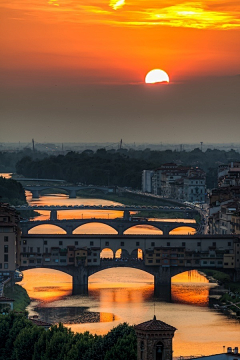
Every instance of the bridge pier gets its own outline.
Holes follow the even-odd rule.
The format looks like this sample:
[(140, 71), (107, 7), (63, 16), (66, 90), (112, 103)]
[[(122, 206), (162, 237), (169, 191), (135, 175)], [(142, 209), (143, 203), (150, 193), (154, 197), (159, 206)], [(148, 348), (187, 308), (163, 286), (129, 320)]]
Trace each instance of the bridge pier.
[(39, 197), (39, 191), (37, 190), (31, 190), (32, 194), (32, 198), (38, 199)]
[(165, 236), (169, 235), (170, 230), (168, 226), (164, 225), (162, 229), (163, 233), (163, 236)]
[(54, 221), (57, 220), (57, 210), (51, 210), (50, 213), (50, 220)]
[(129, 220), (130, 218), (130, 211), (126, 210), (124, 210), (124, 218), (123, 216), (124, 220)]
[(87, 294), (88, 292), (88, 274), (87, 270), (85, 266), (80, 266), (73, 269), (72, 278), (72, 294), (74, 295), (78, 295)]
[(72, 199), (72, 198), (76, 198), (76, 190), (70, 190), (69, 194), (69, 198)]
[(162, 267), (160, 266), (158, 270), (154, 275), (154, 294), (159, 300), (169, 302), (171, 301), (171, 272), (170, 267)]

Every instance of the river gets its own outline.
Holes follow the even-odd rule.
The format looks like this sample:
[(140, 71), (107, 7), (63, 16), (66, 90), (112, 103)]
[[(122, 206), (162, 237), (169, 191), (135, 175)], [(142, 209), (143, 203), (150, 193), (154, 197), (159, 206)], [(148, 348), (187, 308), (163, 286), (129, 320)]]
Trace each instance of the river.
[[(196, 271), (186, 272), (177, 276), (172, 279), (172, 303), (160, 302), (154, 298), (153, 289), (153, 276), (139, 270), (128, 268), (116, 268), (102, 271), (93, 275), (89, 278), (89, 295), (71, 295), (72, 288), (71, 277), (58, 271), (47, 269), (36, 269), (24, 271), (24, 278), (21, 284), (27, 291), (32, 300), (28, 309), (31, 314), (39, 314), (41, 319), (55, 323), (60, 321), (77, 332), (88, 331), (99, 334), (106, 334), (112, 327), (124, 322), (135, 324), (150, 320), (155, 313), (157, 318), (177, 328), (173, 343), (174, 357), (196, 355), (205, 355), (223, 352), (223, 346), (230, 347), (240, 346), (240, 325), (238, 321), (228, 318), (209, 307), (209, 296), (217, 290), (216, 284), (210, 284), (207, 279)], [(109, 201), (97, 199), (70, 199), (65, 195), (55, 195), (43, 196), (36, 200), (31, 199), (31, 195), (27, 192), (27, 199), (30, 204), (48, 205), (109, 204)], [(74, 218), (79, 216), (92, 217), (96, 218), (104, 213), (94, 210), (83, 213), (72, 210), (59, 212), (59, 218)], [(77, 229), (78, 233), (96, 232), (109, 233), (113, 230), (103, 225), (96, 223), (94, 227), (90, 225)], [(60, 233), (59, 229), (44, 226), (33, 230), (39, 233)], [(159, 233), (158, 230), (144, 226), (133, 229), (134, 233)], [(122, 214), (113, 210), (105, 212), (106, 218), (120, 217)], [(40, 218), (49, 217), (49, 212), (41, 212)], [(188, 233), (189, 229), (177, 229), (182, 232)]]

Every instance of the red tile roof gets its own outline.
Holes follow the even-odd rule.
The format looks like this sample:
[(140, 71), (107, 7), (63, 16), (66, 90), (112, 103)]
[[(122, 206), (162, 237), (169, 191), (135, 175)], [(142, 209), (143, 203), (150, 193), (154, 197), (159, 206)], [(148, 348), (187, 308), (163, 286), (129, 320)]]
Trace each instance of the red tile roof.
[(36, 319), (32, 318), (29, 318), (30, 321), (35, 325), (45, 327), (51, 327), (52, 324)]
[(158, 331), (173, 331), (177, 330), (176, 328), (165, 323), (159, 320), (156, 320), (156, 317), (155, 314), (153, 320), (147, 321), (137, 325), (135, 325), (135, 329), (137, 330)]
[(0, 302), (5, 302), (7, 301), (12, 302), (16, 300), (9, 298), (3, 296), (1, 297), (0, 298)]

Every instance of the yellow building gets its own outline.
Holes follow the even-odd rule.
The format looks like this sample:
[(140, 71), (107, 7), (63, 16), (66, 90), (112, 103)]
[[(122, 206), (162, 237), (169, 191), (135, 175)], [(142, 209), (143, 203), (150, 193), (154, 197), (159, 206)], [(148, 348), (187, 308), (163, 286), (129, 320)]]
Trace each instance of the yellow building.
[(81, 264), (87, 266), (88, 262), (87, 260), (88, 250), (85, 246), (84, 248), (75, 249), (74, 252), (75, 266), (77, 266)]

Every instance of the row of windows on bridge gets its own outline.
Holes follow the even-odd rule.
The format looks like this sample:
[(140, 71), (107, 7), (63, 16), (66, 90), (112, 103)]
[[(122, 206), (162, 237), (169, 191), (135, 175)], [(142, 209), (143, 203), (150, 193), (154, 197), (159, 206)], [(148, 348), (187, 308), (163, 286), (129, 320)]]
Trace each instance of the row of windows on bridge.
[[(120, 244), (121, 247), (125, 246), (125, 242), (123, 241), (121, 241)], [(63, 246), (63, 241), (60, 240), (59, 242), (59, 246)], [(217, 244), (216, 242), (212, 242), (212, 246), (215, 247), (217, 246)], [(74, 243), (75, 246), (78, 246), (80, 242), (76, 241)], [(182, 242), (181, 246), (184, 247), (186, 246), (186, 242)], [(94, 246), (94, 241), (90, 241), (90, 246)], [(109, 241), (105, 241), (105, 246), (109, 246)], [(197, 247), (201, 247), (201, 242), (197, 242)], [(46, 240), (44, 240), (44, 245), (48, 245), (48, 241)], [(153, 247), (155, 246), (155, 242), (151, 242), (151, 247)], [(25, 245), (27, 244), (27, 240), (23, 240), (23, 244)], [(166, 245), (170, 247), (171, 246), (171, 242), (167, 242), (167, 244)], [(136, 246), (140, 246), (140, 242), (137, 241), (136, 244)], [(232, 243), (230, 242), (228, 242), (228, 247), (231, 247)], [(23, 252), (27, 252), (24, 249), (27, 249), (24, 247), (23, 246)], [(40, 249), (39, 247), (38, 249)]]

